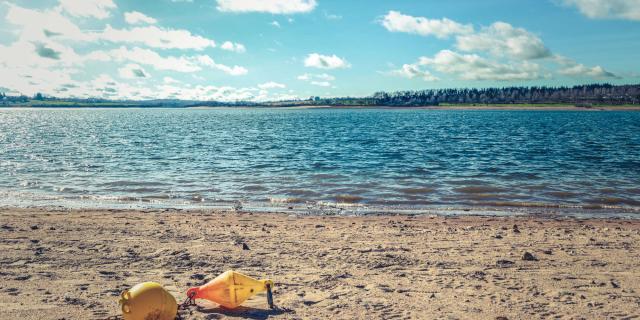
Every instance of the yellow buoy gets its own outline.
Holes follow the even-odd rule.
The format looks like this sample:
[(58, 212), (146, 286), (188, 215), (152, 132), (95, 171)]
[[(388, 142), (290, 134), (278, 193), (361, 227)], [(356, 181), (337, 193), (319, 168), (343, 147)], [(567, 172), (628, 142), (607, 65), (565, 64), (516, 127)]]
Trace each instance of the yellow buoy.
[(199, 287), (190, 288), (187, 292), (187, 296), (193, 299), (204, 299), (209, 300), (231, 309), (236, 308), (249, 298), (258, 293), (267, 291), (267, 296), (270, 308), (273, 308), (271, 289), (273, 286), (273, 281), (269, 280), (257, 280), (243, 274), (233, 271), (227, 271), (217, 277), (206, 284)]
[(125, 290), (121, 295), (120, 303), (124, 320), (174, 320), (177, 313), (177, 304), (175, 298), (159, 284), (154, 282), (145, 282), (136, 285), (129, 290)]

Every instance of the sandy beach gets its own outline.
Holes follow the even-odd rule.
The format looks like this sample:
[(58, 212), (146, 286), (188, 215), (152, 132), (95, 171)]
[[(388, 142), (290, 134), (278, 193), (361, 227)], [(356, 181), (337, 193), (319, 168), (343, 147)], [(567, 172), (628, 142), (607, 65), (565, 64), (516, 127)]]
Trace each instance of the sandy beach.
[(143, 281), (156, 281), (165, 286), (179, 301), (183, 301), (187, 287), (203, 284), (225, 270), (233, 269), (258, 278), (269, 278), (275, 281), (276, 310), (268, 310), (265, 295), (255, 296), (237, 310), (225, 310), (201, 300), (182, 315), (188, 319), (250, 318), (327, 319), (388, 319), (393, 318), (448, 319), (519, 319), (532, 318), (593, 319), (630, 319), (640, 316), (640, 221), (560, 218), (458, 216), (369, 216), (365, 217), (307, 216), (226, 212), (148, 211), (58, 211), (35, 209), (2, 209), (0, 213), (0, 319), (99, 319), (118, 314), (117, 297), (121, 291)]

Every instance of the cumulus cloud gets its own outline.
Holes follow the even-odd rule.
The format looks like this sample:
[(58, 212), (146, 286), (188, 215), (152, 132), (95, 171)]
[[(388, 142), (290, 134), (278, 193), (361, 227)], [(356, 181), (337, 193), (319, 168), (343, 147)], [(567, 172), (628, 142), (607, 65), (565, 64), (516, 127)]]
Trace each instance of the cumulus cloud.
[(447, 38), (452, 35), (461, 34), (465, 34), (473, 32), (473, 26), (468, 24), (466, 25), (461, 24), (446, 18), (440, 19), (429, 19), (422, 17), (416, 17), (408, 15), (405, 15), (397, 11), (390, 11), (379, 21), (388, 31), (395, 32), (402, 32), (416, 34), (424, 36), (434, 36), (438, 38)]
[(507, 23), (501, 22), (495, 22), (491, 26), (482, 28), (481, 32), (465, 35), (461, 35), (457, 37), (457, 48), (463, 51), (471, 52), (476, 51), (483, 51), (488, 52), (496, 56), (507, 56), (522, 59), (533, 59), (546, 58), (551, 56), (551, 51), (547, 48), (539, 37), (522, 28), (516, 28)]
[[(127, 29), (117, 29), (107, 25), (103, 31), (84, 32), (75, 24), (57, 10), (36, 10), (23, 8), (15, 5), (10, 5), (6, 17), (8, 22), (20, 27), (20, 39), (43, 41), (48, 39), (65, 40), (84, 42), (93, 42), (101, 40), (117, 43), (134, 43), (143, 44), (150, 47), (166, 49), (190, 49), (201, 50), (216, 46), (214, 40), (192, 34), (189, 30), (179, 29), (163, 28), (156, 26), (144, 26)], [(140, 19), (139, 15), (136, 19)]]
[(562, 1), (565, 5), (577, 7), (582, 14), (590, 18), (597, 19), (613, 19), (640, 20), (640, 0), (564, 0)]
[(330, 56), (318, 54), (319, 53), (312, 53), (307, 56), (304, 61), (304, 65), (307, 67), (312, 67), (322, 69), (339, 69), (348, 68), (351, 66), (346, 60), (335, 55), (335, 54)]
[[(36, 71), (39, 69), (64, 68), (68, 68), (81, 62), (82, 58), (71, 48), (52, 41), (25, 41), (19, 40), (7, 46), (0, 45), (0, 65), (5, 65), (14, 70), (27, 70)], [(7, 74), (0, 73), (3, 77), (7, 77)]]
[(119, 74), (122, 78), (129, 79), (144, 78), (148, 78), (149, 76), (148, 74), (140, 65), (136, 64), (127, 64), (127, 65), (117, 70)]
[(258, 88), (265, 90), (263, 89), (276, 89), (274, 88), (282, 89), (286, 87), (286, 85), (272, 81), (261, 84), (260, 85), (259, 83)]
[(514, 62), (510, 63), (501, 63), (484, 58), (474, 54), (462, 54), (449, 50), (442, 50), (433, 57), (420, 57), (418, 65), (431, 68), (439, 72), (456, 76), (460, 79), (465, 80), (495, 80), (499, 81), (522, 80), (531, 80), (541, 78), (540, 65), (526, 61), (518, 63)]
[(580, 78), (584, 78), (584, 77), (600, 79), (609, 78), (620, 78), (619, 76), (611, 72), (606, 70), (600, 66), (596, 66), (590, 67), (575, 61), (574, 60), (561, 55), (554, 55), (552, 60), (561, 67), (558, 71), (558, 74), (573, 77)]
[(118, 62), (127, 61), (151, 66), (157, 70), (167, 70), (186, 73), (200, 71), (201, 69), (198, 58), (196, 57), (187, 57), (183, 56), (179, 57), (171, 56), (164, 57), (152, 50), (135, 47), (131, 49), (122, 46), (122, 47), (104, 52), (93, 52), (86, 58), (104, 61), (104, 55)]
[(245, 75), (249, 72), (246, 68), (239, 66), (235, 66), (231, 67), (223, 64), (219, 64), (215, 62), (212, 58), (206, 55), (202, 55), (195, 57), (200, 64), (214, 68), (224, 72), (230, 75), (235, 76)]
[(217, 10), (225, 12), (236, 12), (240, 13), (253, 12), (259, 12), (275, 14), (285, 14), (304, 13), (312, 11), (316, 7), (317, 3), (316, 0), (217, 0)]
[[(53, 8), (35, 9), (23, 8), (14, 4), (7, 4), (5, 22), (14, 26), (15, 42), (8, 44), (0, 44), (0, 86), (10, 88), (12, 92), (32, 95), (38, 92), (52, 96), (85, 98), (96, 97), (111, 99), (141, 99), (158, 98), (157, 84), (180, 86), (184, 88), (191, 88), (192, 84), (180, 82), (159, 71), (194, 73), (208, 68), (218, 70), (233, 76), (247, 74), (248, 70), (240, 66), (217, 63), (209, 55), (166, 55), (156, 52), (150, 48), (189, 50), (202, 50), (215, 46), (215, 41), (191, 33), (187, 30), (166, 28), (151, 25), (118, 29), (108, 25), (104, 28), (94, 27), (90, 30), (82, 30), (74, 21), (84, 18), (100, 19), (109, 15), (110, 2), (87, 1), (74, 8), (72, 0)], [(94, 69), (85, 64), (111, 61), (120, 63), (103, 64), (114, 68), (105, 72), (121, 76), (118, 83), (104, 73), (91, 81), (86, 80)], [(86, 45), (100, 41), (116, 44), (115, 48), (79, 53), (74, 50), (76, 44)], [(141, 13), (128, 12), (124, 18), (129, 23), (153, 23), (157, 21)], [(241, 52), (245, 50), (243, 44), (228, 42), (223, 49)], [(263, 97), (268, 94), (258, 87), (252, 89), (252, 98)], [(157, 70), (160, 77), (154, 81), (146, 68)]]
[(157, 20), (142, 13), (137, 11), (133, 11), (131, 12), (127, 12), (124, 14), (125, 20), (128, 24), (153, 24), (157, 23)]
[(110, 17), (110, 10), (114, 9), (117, 7), (113, 0), (59, 0), (59, 4), (60, 8), (68, 13), (73, 16), (78, 17), (87, 17), (100, 19), (104, 19)]
[(9, 65), (0, 63), (0, 86), (10, 88), (12, 92), (21, 94), (32, 95), (38, 92), (51, 95), (56, 94), (56, 89), (73, 82), (71, 76), (76, 70), (63, 68), (57, 69), (41, 68), (24, 65)]
[(108, 25), (103, 32), (94, 34), (97, 38), (117, 43), (139, 43), (144, 44), (150, 47), (166, 49), (187, 49), (202, 50), (209, 47), (217, 46), (213, 40), (197, 35), (193, 35), (190, 31), (181, 29), (172, 29), (153, 26), (136, 27), (129, 29), (117, 29)]
[(392, 71), (391, 74), (399, 76), (404, 77), (409, 79), (418, 78), (422, 79), (426, 81), (433, 81), (440, 80), (436, 76), (432, 75), (428, 70), (422, 70), (419, 65), (413, 64), (404, 64), (400, 69)]
[(239, 43), (234, 43), (230, 41), (226, 41), (219, 47), (224, 50), (240, 53), (242, 53), (246, 52), (246, 49), (244, 45)]
[(559, 73), (563, 75), (578, 77), (605, 78), (617, 78), (616, 75), (606, 70), (600, 66), (588, 67), (582, 64), (576, 64), (576, 65), (559, 70)]
[(94, 39), (84, 32), (75, 24), (66, 17), (62, 15), (59, 10), (38, 10), (23, 8), (9, 3), (9, 8), (6, 14), (6, 21), (16, 26), (20, 27), (19, 36), (21, 40), (34, 40), (43, 41), (52, 38), (68, 40), (85, 41), (90, 41)]

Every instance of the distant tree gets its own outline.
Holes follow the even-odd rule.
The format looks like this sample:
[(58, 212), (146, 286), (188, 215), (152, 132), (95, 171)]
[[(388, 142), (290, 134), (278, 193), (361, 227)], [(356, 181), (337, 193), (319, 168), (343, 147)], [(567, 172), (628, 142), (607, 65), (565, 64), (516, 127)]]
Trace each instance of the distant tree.
[(34, 99), (37, 100), (44, 100), (44, 98), (42, 94), (38, 92), (38, 93), (35, 94)]

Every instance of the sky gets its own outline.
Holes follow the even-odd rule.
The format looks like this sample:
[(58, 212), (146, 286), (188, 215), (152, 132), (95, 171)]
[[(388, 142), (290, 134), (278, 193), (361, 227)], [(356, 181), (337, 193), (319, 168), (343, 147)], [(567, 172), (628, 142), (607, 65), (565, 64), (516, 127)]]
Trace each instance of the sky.
[(640, 84), (640, 0), (414, 0), (14, 0), (0, 1), (0, 89), (8, 94), (42, 94), (59, 97), (145, 100), (154, 99), (213, 100), (226, 101), (245, 100), (256, 101), (339, 96), (368, 96), (377, 91), (413, 90), (454, 87), (563, 86), (589, 83)]

